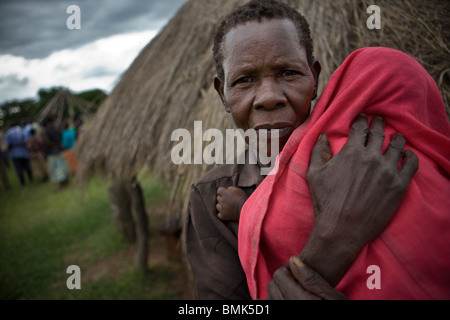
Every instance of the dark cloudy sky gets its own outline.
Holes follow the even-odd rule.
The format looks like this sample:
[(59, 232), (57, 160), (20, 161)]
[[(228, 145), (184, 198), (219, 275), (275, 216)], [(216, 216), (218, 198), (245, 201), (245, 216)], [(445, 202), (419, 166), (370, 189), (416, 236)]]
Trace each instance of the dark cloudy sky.
[[(38, 89), (61, 85), (77, 91), (93, 88), (99, 88), (109, 92), (122, 72), (127, 68), (139, 52), (168, 21), (187, 0), (8, 0), (0, 0), (0, 104), (6, 100), (34, 97)], [(77, 5), (80, 9), (81, 30), (67, 29), (66, 21), (72, 15), (65, 12), (70, 5)]]

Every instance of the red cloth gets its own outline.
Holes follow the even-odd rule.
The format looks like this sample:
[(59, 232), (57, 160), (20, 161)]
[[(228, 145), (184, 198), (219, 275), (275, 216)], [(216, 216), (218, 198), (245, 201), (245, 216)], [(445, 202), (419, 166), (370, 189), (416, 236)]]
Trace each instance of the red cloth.
[[(364, 247), (336, 288), (350, 299), (450, 299), (450, 127), (442, 100), (436, 84), (422, 66), (411, 57), (399, 51), (379, 47), (360, 49), (352, 53), (334, 73), (308, 120), (294, 131), (278, 159), (278, 171), (266, 178), (245, 204), (241, 214), (239, 229), (239, 256), (246, 275), (250, 293), (254, 299), (265, 299), (267, 295), (267, 286), (275, 270), (287, 262), (290, 257), (300, 253), (313, 228), (314, 216), (311, 197), (306, 178), (311, 152), (320, 133), (324, 132), (328, 134), (333, 154), (337, 153), (346, 142), (351, 124), (358, 114), (382, 115), (386, 123), (385, 129), (386, 137), (383, 150), (388, 146), (390, 135), (399, 131), (406, 139), (406, 148), (412, 149), (419, 158), (419, 169), (413, 178), (406, 194), (391, 223), (379, 237)], [(381, 289), (368, 289), (366, 282), (371, 274), (366, 271), (370, 265), (380, 266)]]

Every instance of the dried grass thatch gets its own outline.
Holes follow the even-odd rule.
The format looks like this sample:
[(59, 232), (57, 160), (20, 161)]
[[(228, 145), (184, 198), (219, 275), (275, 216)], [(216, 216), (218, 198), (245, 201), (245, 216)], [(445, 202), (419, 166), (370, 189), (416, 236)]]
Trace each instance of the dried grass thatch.
[(36, 121), (39, 123), (43, 123), (46, 118), (50, 116), (55, 117), (55, 125), (59, 127), (62, 125), (63, 120), (68, 119), (66, 118), (73, 119), (75, 114), (79, 114), (87, 116), (91, 115), (95, 113), (95, 104), (91, 102), (72, 94), (71, 92), (65, 89), (60, 89), (53, 97), (41, 110), (36, 117)]
[[(226, 129), (234, 127), (230, 118), (224, 111), (212, 84), (215, 73), (212, 51), (213, 34), (218, 22), (236, 6), (245, 2), (240, 0), (189, 0), (154, 40), (145, 47), (127, 71), (123, 74), (120, 82), (101, 106), (92, 122), (91, 126), (78, 143), (79, 164), (78, 179), (87, 179), (95, 170), (100, 170), (111, 176), (132, 177), (140, 168), (147, 168), (157, 174), (172, 187), (171, 199), (183, 202), (186, 198), (191, 184), (211, 167), (205, 165), (190, 165), (180, 166), (172, 164), (170, 156), (174, 143), (170, 139), (173, 130), (177, 128), (192, 130), (194, 120), (203, 120), (203, 130), (210, 128)], [(417, 0), (403, 1), (376, 1), (381, 10), (382, 30), (368, 30), (366, 26), (368, 1), (344, 0), (311, 1), (305, 0), (290, 0), (289, 2), (305, 15), (311, 26), (315, 54), (322, 64), (322, 71), (320, 89), (324, 87), (331, 74), (351, 52), (358, 48), (368, 46), (384, 46), (399, 49), (411, 55), (421, 62), (438, 84), (448, 110), (450, 98), (450, 16), (448, 4), (442, 1), (421, 1)]]

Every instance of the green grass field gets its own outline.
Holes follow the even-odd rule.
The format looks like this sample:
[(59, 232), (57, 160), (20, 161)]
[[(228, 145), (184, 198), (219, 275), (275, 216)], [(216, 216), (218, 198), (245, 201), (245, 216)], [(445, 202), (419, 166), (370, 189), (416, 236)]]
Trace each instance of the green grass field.
[[(181, 262), (173, 262), (166, 258), (164, 251), (164, 239), (153, 229), (165, 216), (150, 216), (149, 222), (150, 236), (150, 247), (149, 270), (145, 272), (138, 271), (134, 266), (133, 254), (134, 250), (133, 245), (126, 242), (115, 226), (110, 211), (106, 182), (98, 177), (91, 180), (84, 189), (71, 185), (64, 190), (56, 191), (56, 185), (50, 182), (42, 183), (37, 182), (21, 187), (11, 165), (8, 173), (12, 186), (10, 190), (0, 189), (0, 299), (169, 299), (177, 299), (181, 297), (179, 278)], [(166, 197), (162, 185), (150, 177), (140, 179), (147, 206), (156, 206), (163, 203)], [(69, 276), (66, 272), (68, 265), (78, 265), (81, 271), (81, 289), (68, 290), (65, 282)]]

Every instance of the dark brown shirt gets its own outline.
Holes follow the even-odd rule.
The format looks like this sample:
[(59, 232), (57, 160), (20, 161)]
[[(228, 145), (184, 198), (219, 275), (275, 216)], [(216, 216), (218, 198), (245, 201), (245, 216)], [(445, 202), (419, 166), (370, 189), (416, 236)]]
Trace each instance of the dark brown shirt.
[(207, 173), (194, 184), (191, 189), (186, 226), (186, 246), (187, 256), (192, 270), (197, 292), (198, 299), (251, 299), (248, 289), (245, 274), (241, 266), (238, 255), (238, 222), (224, 222), (217, 218), (217, 191), (219, 187), (237, 186), (245, 191), (249, 196), (265, 177), (260, 174), (260, 167), (255, 164), (236, 164), (234, 165), (223, 165), (216, 168)]

